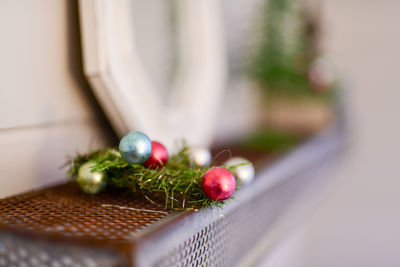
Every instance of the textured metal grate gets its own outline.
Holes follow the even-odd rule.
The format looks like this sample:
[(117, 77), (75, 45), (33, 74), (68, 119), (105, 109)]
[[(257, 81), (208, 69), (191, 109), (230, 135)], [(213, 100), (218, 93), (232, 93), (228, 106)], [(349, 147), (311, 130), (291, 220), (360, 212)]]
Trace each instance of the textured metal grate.
[[(278, 222), (287, 211), (290, 205), (297, 202), (300, 195), (306, 194), (308, 189), (316, 188), (316, 184), (324, 180), (316, 171), (330, 161), (328, 156), (339, 148), (340, 140), (334, 135), (330, 136), (328, 132), (294, 152), (264, 173), (262, 177), (236, 195), (236, 198), (220, 210), (177, 213), (173, 215), (165, 209), (155, 207), (143, 198), (135, 198), (132, 193), (108, 192), (94, 196), (85, 195), (72, 183), (56, 186), (0, 200), (0, 266), (124, 266), (131, 265), (143, 267), (152, 266), (234, 266), (254, 262), (261, 241), (267, 242), (260, 247), (268, 247), (285, 227)], [(160, 220), (163, 221), (146, 230), (141, 230)]]
[[(236, 266), (241, 258), (254, 248), (274, 222), (278, 219), (280, 214), (296, 199), (306, 184), (302, 184), (304, 180), (300, 179), (293, 179), (288, 183), (282, 184), (276, 187), (267, 194), (262, 194), (254, 197), (251, 202), (246, 203), (226, 214), (196, 233), (191, 237), (161, 255), (161, 257), (151, 264), (153, 267), (166, 266)], [(169, 233), (171, 237), (175, 233)]]
[(8, 267), (15, 266), (21, 267), (26, 266), (40, 267), (44, 266), (61, 267), (79, 267), (114, 266), (124, 266), (124, 258), (110, 251), (78, 246), (71, 246), (52, 243), (47, 243), (35, 241), (24, 238), (20, 238), (7, 234), (0, 234), (0, 266)]
[(68, 183), (66, 184), (31, 192), (0, 200), (0, 226), (4, 225), (8, 228), (15, 228), (20, 230), (31, 231), (37, 233), (48, 233), (65, 236), (80, 237), (91, 239), (104, 239), (118, 241), (128, 240), (132, 238), (132, 234), (159, 220), (169, 214), (169, 211), (162, 208), (156, 208), (146, 200), (142, 198), (136, 198), (129, 194), (121, 194), (121, 192), (107, 192), (93, 196), (87, 195), (81, 192), (74, 183)]
[(230, 266), (232, 257), (231, 252), (233, 247), (227, 247), (232, 245), (231, 238), (230, 227), (231, 223), (227, 220), (223, 220), (219, 222), (215, 222), (204, 228), (178, 246), (169, 251), (170, 252), (157, 261), (153, 266)]

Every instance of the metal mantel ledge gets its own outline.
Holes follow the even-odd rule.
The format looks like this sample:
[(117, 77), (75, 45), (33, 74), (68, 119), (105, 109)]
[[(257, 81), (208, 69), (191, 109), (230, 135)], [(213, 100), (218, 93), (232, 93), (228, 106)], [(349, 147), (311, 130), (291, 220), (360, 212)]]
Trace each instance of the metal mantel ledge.
[[(290, 212), (295, 213), (292, 208), (295, 203), (307, 202), (307, 195), (315, 194), (329, 178), (327, 168), (331, 168), (339, 152), (346, 142), (345, 122), (342, 116), (337, 116), (336, 122), (329, 127), (264, 169), (259, 170), (256, 178), (253, 183), (235, 193), (235, 198), (227, 203), (220, 209), (181, 213), (162, 220), (135, 236), (137, 240), (132, 262), (136, 266), (247, 266), (255, 264), (270, 246), (266, 246), (277, 233), (287, 231), (282, 229), (286, 223), (282, 220)], [(274, 239), (279, 242), (280, 237)]]
[[(109, 236), (98, 232), (102, 227), (91, 233), (96, 235), (92, 238), (76, 236), (79, 233), (63, 230), (68, 225), (62, 221), (65, 212), (71, 212), (71, 216), (67, 216), (76, 227), (81, 227), (89, 222), (105, 223), (110, 227), (114, 217), (121, 215), (121, 210), (102, 209), (102, 203), (108, 205), (125, 201), (128, 206), (136, 203), (134, 198), (127, 199), (119, 195), (106, 194), (92, 198), (84, 194), (72, 183), (43, 189), (2, 200), (3, 213), (0, 219), (0, 266), (9, 266), (10, 261), (14, 263), (20, 259), (30, 266), (41, 266), (40, 262), (55, 262), (64, 266), (71, 266), (73, 261), (85, 266), (121, 266), (130, 265), (142, 267), (153, 266), (253, 266), (272, 249), (295, 226), (299, 223), (299, 218), (307, 215), (306, 207), (315, 202), (312, 197), (322, 193), (324, 186), (329, 180), (329, 170), (338, 158), (338, 154), (347, 142), (346, 126), (343, 106), (336, 106), (336, 119), (334, 124), (272, 163), (256, 165), (257, 176), (253, 183), (235, 192), (235, 198), (229, 201), (220, 209), (179, 212), (163, 212), (169, 215), (159, 217), (147, 214), (140, 217), (143, 228), (132, 231), (128, 235), (118, 236), (119, 240), (103, 239), (97, 235)], [(123, 230), (133, 229), (126, 219)], [(42, 219), (50, 225), (39, 220), (44, 213), (51, 217)], [(114, 227), (120, 234), (125, 232)], [(28, 228), (38, 228), (37, 232)], [(85, 206), (79, 208), (79, 203)], [(101, 216), (96, 214), (101, 211)]]

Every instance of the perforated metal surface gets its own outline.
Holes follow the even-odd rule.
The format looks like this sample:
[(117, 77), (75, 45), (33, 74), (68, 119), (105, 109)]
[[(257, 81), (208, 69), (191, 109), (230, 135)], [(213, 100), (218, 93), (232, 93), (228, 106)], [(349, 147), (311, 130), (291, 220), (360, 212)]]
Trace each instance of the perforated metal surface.
[[(97, 240), (112, 240), (122, 242), (128, 242), (132, 237), (131, 233), (135, 233), (150, 223), (166, 216), (170, 212), (156, 209), (142, 200), (109, 192), (96, 196), (89, 196), (80, 192), (74, 184), (66, 184), (17, 196), (0, 201), (0, 223), (10, 228), (27, 230), (36, 233), (52, 233), (67, 237), (82, 237)], [(160, 251), (155, 250), (147, 257), (157, 259), (151, 266), (233, 266), (254, 244), (277, 216), (294, 197), (292, 186), (285, 185), (282, 189), (278, 189), (272, 192), (255, 196), (251, 202), (243, 203), (237, 208), (195, 232), (187, 239), (173, 247), (165, 247)], [(47, 242), (39, 243), (0, 233), (0, 266), (119, 266), (123, 260), (119, 254), (106, 253), (97, 247), (61, 246), (57, 243)], [(168, 234), (173, 239), (176, 235), (172, 232)], [(285, 195), (286, 191), (291, 192), (291, 196)], [(178, 232), (185, 229), (177, 228)]]
[[(82, 237), (81, 231), (86, 237), (101, 239), (109, 238), (123, 242), (128, 242), (130, 238), (114, 234), (110, 229), (121, 229), (117, 226), (131, 221), (137, 223), (128, 227), (132, 231), (138, 231), (150, 221), (155, 218), (161, 218), (169, 212), (149, 214), (150, 210), (143, 212), (143, 202), (139, 204), (128, 196), (112, 196), (107, 194), (92, 197), (79, 193), (74, 185), (69, 184), (22, 195), (0, 201), (1, 212), (0, 216), (2, 225), (7, 223), (9, 227), (28, 229), (35, 233), (46, 232), (51, 232), (70, 237)], [(215, 211), (218, 218), (209, 224), (199, 223), (204, 226), (196, 231), (182, 242), (176, 242), (174, 246), (161, 245), (158, 249), (155, 245), (159, 242), (156, 238), (150, 246), (150, 252), (137, 252), (146, 254), (140, 256), (150, 259), (151, 263), (142, 266), (235, 266), (240, 258), (244, 256), (256, 243), (278, 216), (298, 196), (292, 192), (300, 192), (305, 183), (302, 179), (292, 180), (290, 182), (279, 185), (269, 192), (256, 195), (249, 201), (222, 215)], [(70, 245), (58, 242), (38, 242), (29, 238), (23, 238), (0, 232), (0, 266), (124, 266), (127, 262), (120, 254), (90, 246)], [(173, 230), (164, 230), (164, 234), (172, 241), (187, 229), (178, 227)], [(94, 225), (89, 232), (81, 229), (90, 225)], [(123, 209), (115, 207), (116, 203), (125, 205)], [(205, 217), (208, 213), (204, 213), (197, 216)], [(98, 227), (109, 234), (101, 233)], [(99, 233), (97, 237), (89, 233)], [(126, 209), (130, 207), (141, 211)], [(96, 220), (102, 223), (97, 225)]]
[[(262, 194), (253, 198), (253, 201), (243, 205), (231, 212), (222, 216), (216, 221), (197, 232), (191, 237), (171, 249), (151, 265), (155, 267), (167, 266), (236, 266), (239, 260), (254, 247), (266, 231), (270, 226), (297, 196), (302, 190), (305, 185), (301, 185), (302, 179), (288, 184), (283, 184), (268, 194)], [(293, 187), (297, 187), (297, 193), (293, 193)], [(290, 195), (285, 194), (290, 192)]]
[(41, 267), (45, 266), (58, 267), (79, 267), (114, 266), (122, 266), (126, 265), (125, 259), (115, 252), (105, 250), (79, 246), (72, 246), (64, 244), (50, 243), (42, 242), (25, 238), (21, 238), (8, 234), (0, 234), (0, 266), (5, 266), (9, 267), (16, 266), (28, 266)]
[(332, 128), (332, 130), (322, 133), (262, 172), (258, 174), (258, 179), (237, 193), (234, 200), (226, 204), (223, 209), (210, 211), (202, 210), (184, 218), (171, 227), (160, 233), (155, 234), (139, 245), (135, 262), (137, 266), (150, 266), (154, 267), (163, 266), (250, 266), (256, 262), (259, 257), (265, 253), (265, 249), (270, 247), (289, 227), (295, 227), (296, 221), (281, 224), (286, 220), (282, 220), (293, 207), (298, 207), (304, 198), (311, 192), (323, 184), (327, 180), (318, 172), (329, 166), (336, 153), (343, 144), (340, 128)]
[(136, 198), (131, 194), (121, 194), (121, 192), (107, 192), (97, 195), (92, 196), (82, 193), (74, 183), (68, 183), (67, 184), (19, 195), (17, 196), (0, 200), (0, 226), (4, 225), (8, 228), (13, 228), (31, 231), (37, 233), (50, 233), (63, 236), (82, 237), (90, 239), (104, 239), (118, 241), (127, 240), (131, 239), (132, 234), (159, 220), (171, 212), (162, 208), (156, 208), (146, 200), (142, 198)]
[[(109, 192), (94, 196), (84, 194), (73, 184), (61, 185), (0, 200), (0, 266), (92, 266), (124, 266), (131, 263), (141, 267), (154, 266), (234, 266), (254, 250), (258, 243), (273, 227), (282, 215), (314, 181), (320, 181), (322, 177), (310, 175), (315, 171), (311, 166), (319, 166), (328, 162), (325, 157), (337, 149), (341, 143), (334, 132), (326, 132), (285, 158), (271, 166), (251, 184), (235, 194), (236, 199), (227, 203), (223, 209), (210, 212), (204, 209), (194, 213), (183, 213), (172, 216), (170, 212), (161, 208), (157, 209), (142, 198), (134, 198), (132, 194), (123, 195), (119, 192)], [(147, 228), (151, 224), (155, 227)], [(51, 234), (51, 238), (46, 235)]]
[(154, 266), (232, 266), (232, 245), (233, 237), (231, 234), (231, 229), (232, 223), (229, 218), (221, 221), (215, 222), (202, 229), (190, 238), (186, 240), (178, 246), (172, 249), (155, 263)]

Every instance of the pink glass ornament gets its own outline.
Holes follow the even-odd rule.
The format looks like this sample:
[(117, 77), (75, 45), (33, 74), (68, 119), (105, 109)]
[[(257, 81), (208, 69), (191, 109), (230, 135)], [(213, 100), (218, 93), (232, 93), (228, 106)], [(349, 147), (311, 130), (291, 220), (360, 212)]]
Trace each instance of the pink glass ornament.
[(202, 183), (202, 187), (204, 192), (210, 199), (220, 201), (224, 200), (230, 197), (235, 191), (236, 183), (234, 175), (228, 170), (222, 167), (215, 167), (206, 172), (203, 178)]

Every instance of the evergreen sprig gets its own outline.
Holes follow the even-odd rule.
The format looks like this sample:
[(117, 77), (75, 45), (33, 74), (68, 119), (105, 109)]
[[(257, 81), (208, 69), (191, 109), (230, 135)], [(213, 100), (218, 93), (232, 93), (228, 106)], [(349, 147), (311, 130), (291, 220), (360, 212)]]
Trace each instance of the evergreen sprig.
[[(163, 167), (155, 169), (150, 169), (138, 164), (131, 164), (127, 162), (122, 158), (117, 150), (113, 148), (104, 150), (98, 150), (79, 155), (67, 163), (69, 166), (68, 174), (72, 177), (76, 177), (79, 170), (80, 166), (89, 161), (94, 163), (91, 172), (101, 171), (105, 172), (107, 176), (108, 182), (107, 186), (122, 189), (128, 189), (133, 192), (142, 193), (146, 199), (154, 204), (160, 204), (161, 200), (165, 208), (176, 209), (193, 209), (209, 207), (221, 207), (224, 202), (211, 200), (204, 193), (201, 186), (202, 177), (212, 166), (202, 167), (198, 167), (193, 164), (189, 156), (189, 149), (184, 143), (180, 149), (176, 154), (171, 155), (168, 161)], [(238, 166), (232, 166), (227, 169), (232, 169)]]

